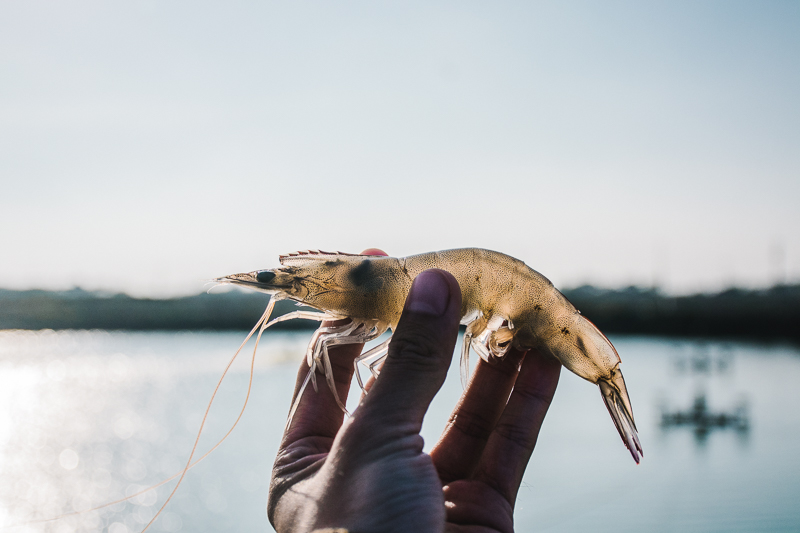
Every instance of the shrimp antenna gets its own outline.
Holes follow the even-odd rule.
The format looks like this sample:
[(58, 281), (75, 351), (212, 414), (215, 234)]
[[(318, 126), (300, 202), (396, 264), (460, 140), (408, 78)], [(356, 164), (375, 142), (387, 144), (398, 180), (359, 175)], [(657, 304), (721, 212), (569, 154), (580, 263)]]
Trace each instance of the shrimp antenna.
[[(208, 280), (206, 281), (205, 281), (204, 285), (212, 284), (205, 292), (208, 294), (212, 293), (210, 291), (217, 287), (224, 285), (226, 284), (219, 282), (215, 280)], [(255, 326), (258, 327), (258, 324)]]
[(303, 393), (307, 386), (311, 378), (315, 371), (315, 368), (310, 368), (304, 380), (293, 401), (284, 430), (287, 431), (292, 421), (296, 411), (299, 406)]
[(245, 403), (238, 417), (231, 428), (217, 445), (224, 441), (239, 421), (243, 413), (250, 395), (252, 383), (255, 357), (258, 346), (261, 336), (268, 325), (268, 320), (274, 308), (276, 300), (271, 298), (264, 313), (237, 350), (226, 367), (215, 388), (205, 412), (190, 455), (177, 483), (168, 497), (151, 520), (145, 526), (141, 533), (143, 533), (151, 526), (173, 497), (184, 478), (187, 472), (192, 465), (192, 461), (209, 412), (219, 388), (226, 375), (239, 353), (258, 328), (259, 332), (256, 341), (251, 362), (250, 376)]

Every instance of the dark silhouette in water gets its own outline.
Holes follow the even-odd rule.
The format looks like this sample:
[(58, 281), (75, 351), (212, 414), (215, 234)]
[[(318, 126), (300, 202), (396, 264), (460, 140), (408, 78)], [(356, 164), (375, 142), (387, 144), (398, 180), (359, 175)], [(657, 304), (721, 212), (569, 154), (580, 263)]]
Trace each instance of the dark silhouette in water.
[(692, 427), (699, 438), (703, 438), (711, 431), (715, 429), (731, 428), (741, 432), (749, 431), (749, 419), (746, 405), (742, 404), (729, 413), (721, 412), (712, 412), (707, 408), (706, 394), (699, 394), (695, 398), (691, 407), (685, 411), (672, 411), (662, 410), (661, 417), (661, 425), (666, 428), (678, 426), (687, 426)]

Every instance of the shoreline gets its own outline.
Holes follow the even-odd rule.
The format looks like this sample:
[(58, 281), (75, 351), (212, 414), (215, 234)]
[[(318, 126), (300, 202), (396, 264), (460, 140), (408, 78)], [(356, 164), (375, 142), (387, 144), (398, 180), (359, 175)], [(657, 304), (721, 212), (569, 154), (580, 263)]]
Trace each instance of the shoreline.
[[(580, 311), (606, 333), (694, 338), (698, 337), (800, 342), (800, 285), (783, 285), (761, 290), (729, 289), (721, 292), (679, 296), (667, 296), (654, 289), (631, 287), (620, 289), (607, 289), (585, 286), (561, 291)], [(266, 308), (268, 296), (260, 293), (236, 291), (163, 299), (136, 298), (123, 294), (98, 293), (75, 289), (64, 291), (27, 290), (22, 291), (0, 289), (0, 329), (42, 330), (47, 329), (162, 331), (194, 330), (213, 331), (250, 330)], [(315, 329), (317, 321), (293, 320), (274, 325), (275, 329), (294, 330)], [(294, 301), (277, 301), (273, 317), (298, 309)]]

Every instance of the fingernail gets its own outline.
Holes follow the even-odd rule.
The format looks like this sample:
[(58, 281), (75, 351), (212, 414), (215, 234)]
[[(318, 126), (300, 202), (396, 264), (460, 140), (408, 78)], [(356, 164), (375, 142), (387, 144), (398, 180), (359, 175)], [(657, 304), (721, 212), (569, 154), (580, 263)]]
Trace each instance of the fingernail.
[(406, 304), (406, 309), (412, 312), (438, 316), (443, 315), (448, 305), (450, 298), (450, 289), (449, 285), (442, 275), (442, 274), (434, 270), (428, 270), (423, 272), (417, 276), (412, 285)]

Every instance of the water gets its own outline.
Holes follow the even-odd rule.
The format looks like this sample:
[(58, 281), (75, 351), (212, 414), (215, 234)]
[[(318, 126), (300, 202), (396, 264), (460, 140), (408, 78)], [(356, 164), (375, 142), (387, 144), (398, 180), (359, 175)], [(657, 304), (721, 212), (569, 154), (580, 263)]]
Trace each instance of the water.
[[(518, 531), (800, 531), (800, 350), (790, 347), (617, 337), (612, 339), (620, 352), (645, 452), (642, 464), (636, 467), (619, 439), (595, 387), (565, 371), (521, 488), (515, 516)], [(0, 524), (7, 526), (87, 508), (131, 494), (178, 472), (187, 458), (205, 407), (223, 368), (244, 335), (235, 333), (6, 332), (0, 332)], [(299, 361), (310, 333), (276, 333), (266, 335), (256, 361), (252, 396), (240, 424), (224, 444), (190, 472), (152, 531), (272, 531), (265, 515), (269, 471), (278, 446)], [(8, 529), (15, 532), (36, 532), (141, 531), (175, 483), (100, 511)], [(220, 389), (198, 449), (205, 451), (227, 431), (244, 401), (250, 365), (246, 356), (234, 366)], [(741, 410), (747, 414), (747, 426), (722, 428), (668, 427), (661, 425), (661, 411), (687, 411), (698, 397), (704, 397), (709, 412)], [(461, 390), (456, 363), (426, 418), (423, 434), (428, 445), (434, 443)]]

